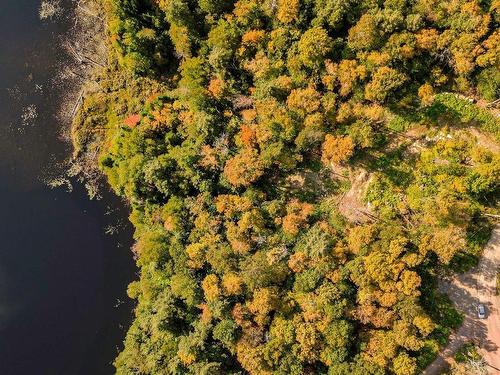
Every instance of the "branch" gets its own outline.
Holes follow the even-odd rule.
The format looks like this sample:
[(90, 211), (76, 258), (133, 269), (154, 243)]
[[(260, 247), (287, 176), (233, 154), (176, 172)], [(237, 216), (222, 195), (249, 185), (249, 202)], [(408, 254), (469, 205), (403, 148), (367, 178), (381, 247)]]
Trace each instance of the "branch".
[(74, 118), (79, 107), (81, 102), (82, 102), (83, 98), (83, 92), (80, 92), (80, 94), (73, 108), (71, 117)]
[(104, 18), (103, 18), (98, 15), (94, 13), (93, 13), (86, 8), (85, 8), (80, 5), (80, 0), (77, 4), (77, 8), (81, 10), (83, 12), (102, 21), (104, 21)]
[(490, 217), (500, 219), (500, 215), (490, 214), (485, 213), (485, 214), (482, 215)]
[(67, 46), (78, 62), (82, 63), (85, 61), (89, 62), (97, 66), (99, 66), (105, 68), (106, 66), (102, 63), (98, 62), (87, 56), (77, 51), (71, 44), (72, 43), (66, 43)]
[(486, 107), (495, 106), (498, 104), (500, 104), (500, 98), (498, 99), (497, 99), (489, 103), (488, 103), (485, 105)]

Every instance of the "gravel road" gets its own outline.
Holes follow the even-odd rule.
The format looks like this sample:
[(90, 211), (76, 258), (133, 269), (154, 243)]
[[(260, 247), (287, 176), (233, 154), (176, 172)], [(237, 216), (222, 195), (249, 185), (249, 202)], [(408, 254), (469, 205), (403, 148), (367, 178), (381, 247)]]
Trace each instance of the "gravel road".
[[(441, 282), (439, 287), (441, 291), (447, 294), (454, 303), (457, 309), (465, 315), (463, 324), (457, 331), (450, 336), (450, 341), (433, 363), (424, 370), (423, 375), (438, 375), (448, 368), (450, 360), (461, 346), (468, 341), (474, 341), (479, 347), (481, 353), (488, 364), (490, 375), (500, 375), (500, 296), (496, 296), (496, 273), (500, 265), (500, 226), (496, 226), (477, 266), (466, 273), (457, 275), (452, 280)], [(486, 306), (486, 319), (478, 319), (476, 307), (480, 303)]]

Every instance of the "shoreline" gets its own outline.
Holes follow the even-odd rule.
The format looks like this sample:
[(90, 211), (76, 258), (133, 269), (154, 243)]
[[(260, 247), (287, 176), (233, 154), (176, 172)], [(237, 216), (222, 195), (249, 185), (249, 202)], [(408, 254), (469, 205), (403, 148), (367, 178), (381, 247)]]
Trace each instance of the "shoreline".
[(104, 5), (101, 1), (93, 0), (70, 0), (64, 4), (56, 3), (60, 8), (59, 13), (46, 21), (58, 23), (64, 22), (68, 23), (69, 30), (57, 38), (64, 55), (59, 67), (59, 72), (52, 80), (52, 86), (61, 85), (59, 102), (56, 114), (56, 119), (60, 124), (59, 138), (63, 141), (68, 150), (67, 158), (63, 161), (55, 175), (48, 176), (45, 182), (50, 188), (65, 187), (68, 192), (73, 189), (71, 180), (75, 180), (85, 186), (90, 199), (99, 199), (103, 196), (99, 193), (104, 186), (101, 172), (97, 169), (97, 159), (85, 161), (88, 155), (75, 155), (75, 149), (74, 134), (76, 126), (75, 121), (86, 98), (98, 89), (95, 86), (102, 70), (107, 68), (108, 48), (106, 41), (106, 21), (104, 17), (100, 17), (95, 13), (104, 12)]

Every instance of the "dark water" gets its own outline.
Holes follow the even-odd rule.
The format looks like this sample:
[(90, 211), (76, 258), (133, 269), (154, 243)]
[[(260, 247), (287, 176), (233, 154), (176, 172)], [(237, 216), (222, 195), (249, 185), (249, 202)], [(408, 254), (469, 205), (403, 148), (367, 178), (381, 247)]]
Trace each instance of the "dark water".
[[(120, 346), (129, 323), (132, 308), (125, 292), (127, 283), (134, 278), (134, 268), (130, 251), (131, 228), (126, 224), (127, 209), (108, 192), (101, 201), (89, 201), (83, 188), (77, 184), (71, 195), (62, 189), (50, 189), (41, 181), (41, 177), (54, 170), (56, 164), (67, 158), (71, 149), (58, 138), (61, 124), (54, 118), (65, 86), (52, 79), (60, 70), (60, 65), (64, 58), (58, 37), (68, 31), (70, 21), (62, 19), (57, 22), (41, 22), (38, 16), (39, 0), (0, 0), (0, 375), (47, 374), (113, 374), (112, 362)], [(122, 228), (118, 234), (112, 235), (105, 234), (105, 227), (122, 222)]]

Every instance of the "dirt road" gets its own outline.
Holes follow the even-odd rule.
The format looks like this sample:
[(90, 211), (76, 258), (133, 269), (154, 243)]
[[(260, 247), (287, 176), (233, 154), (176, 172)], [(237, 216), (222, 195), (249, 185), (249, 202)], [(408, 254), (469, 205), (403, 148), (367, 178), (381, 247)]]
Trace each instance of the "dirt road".
[[(449, 343), (441, 352), (437, 359), (424, 371), (422, 375), (440, 375), (449, 365), (449, 361), (460, 347), (466, 342), (472, 340), (479, 345), (481, 353), (488, 364), (490, 374), (500, 375), (500, 296), (496, 296), (496, 273), (500, 263), (500, 225), (493, 230), (491, 238), (485, 248), (479, 264), (467, 273), (458, 275), (448, 282), (441, 282), (439, 287), (441, 291), (449, 295), (458, 310), (465, 314), (463, 325), (454, 333), (450, 337)], [(476, 308), (479, 303), (485, 304), (487, 314), (486, 319), (478, 319)]]

